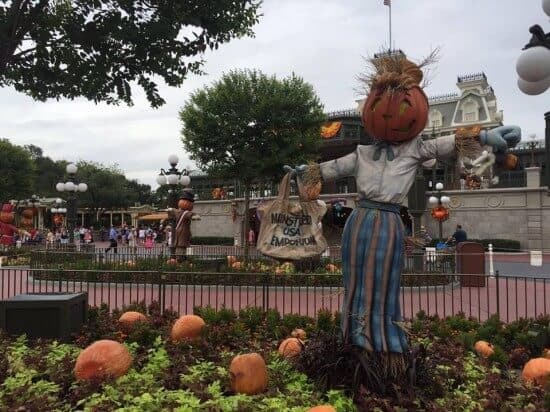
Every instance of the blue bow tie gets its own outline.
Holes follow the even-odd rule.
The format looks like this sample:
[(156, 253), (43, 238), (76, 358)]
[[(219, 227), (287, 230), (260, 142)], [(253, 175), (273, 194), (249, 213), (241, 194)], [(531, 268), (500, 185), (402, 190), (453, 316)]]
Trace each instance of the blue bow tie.
[(375, 147), (375, 150), (373, 156), (373, 160), (378, 161), (380, 158), (382, 149), (386, 149), (386, 157), (388, 161), (393, 161), (395, 157), (391, 144), (385, 141), (378, 141), (374, 143)]

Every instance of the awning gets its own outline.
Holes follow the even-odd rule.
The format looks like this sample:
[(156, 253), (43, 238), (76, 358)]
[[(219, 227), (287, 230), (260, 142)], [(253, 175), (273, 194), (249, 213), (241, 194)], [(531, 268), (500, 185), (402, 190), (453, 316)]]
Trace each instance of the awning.
[(155, 221), (160, 221), (168, 218), (168, 214), (166, 213), (157, 213), (153, 214), (150, 214), (139, 217), (138, 216), (138, 220)]

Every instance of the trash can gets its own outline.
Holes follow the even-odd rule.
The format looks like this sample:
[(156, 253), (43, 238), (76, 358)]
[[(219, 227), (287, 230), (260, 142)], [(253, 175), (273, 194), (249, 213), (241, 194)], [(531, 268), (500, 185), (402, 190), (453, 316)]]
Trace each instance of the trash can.
[(465, 276), (460, 276), (460, 285), (463, 287), (486, 287), (485, 264), (485, 251), (483, 246), (481, 243), (471, 242), (462, 242), (457, 245), (456, 250), (456, 265), (458, 274), (462, 274)]

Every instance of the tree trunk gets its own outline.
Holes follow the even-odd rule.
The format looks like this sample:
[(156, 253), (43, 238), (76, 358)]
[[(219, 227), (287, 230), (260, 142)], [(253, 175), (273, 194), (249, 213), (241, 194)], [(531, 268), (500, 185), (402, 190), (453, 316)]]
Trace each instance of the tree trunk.
[(243, 229), (244, 233), (244, 261), (246, 265), (249, 259), (249, 242), (248, 238), (249, 224), (249, 214), (250, 192), (250, 188), (249, 184), (245, 183), (244, 186), (244, 212), (243, 216), (244, 220), (244, 225)]

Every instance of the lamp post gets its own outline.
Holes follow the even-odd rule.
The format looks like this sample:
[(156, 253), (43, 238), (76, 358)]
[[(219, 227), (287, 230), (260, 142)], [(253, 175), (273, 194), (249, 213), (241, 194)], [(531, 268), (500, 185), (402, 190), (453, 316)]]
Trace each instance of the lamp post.
[(67, 207), (66, 211), (67, 215), (67, 229), (69, 232), (69, 240), (70, 244), (74, 244), (74, 230), (76, 225), (77, 215), (77, 197), (76, 195), (78, 192), (83, 193), (87, 191), (88, 187), (86, 183), (77, 181), (76, 174), (78, 171), (78, 167), (73, 163), (71, 163), (66, 166), (66, 170), (69, 180), (65, 182), (60, 182), (56, 184), (56, 190), (60, 192), (67, 192)]
[[(167, 158), (171, 168), (167, 170), (161, 168), (160, 172), (155, 181), (161, 186), (168, 185), (168, 208), (177, 208), (178, 194), (178, 186), (188, 187), (190, 183), (189, 171), (185, 169), (178, 170), (177, 166), (179, 159), (176, 154), (172, 154)], [(175, 256), (175, 235), (176, 223), (174, 219), (170, 218), (171, 229), (170, 252), (171, 257)]]
[(63, 200), (59, 198), (58, 197), (55, 201), (55, 207), (52, 207), (50, 210), (53, 216), (53, 222), (55, 226), (60, 226), (64, 219), (63, 215), (67, 213), (67, 209), (63, 207), (61, 207), (62, 205)]
[(445, 221), (449, 218), (449, 211), (448, 206), (450, 202), (450, 198), (448, 196), (441, 194), (444, 187), (442, 183), (438, 182), (435, 186), (436, 194), (431, 196), (428, 200), (429, 203), (432, 207), (431, 214), (434, 219), (438, 221), (439, 225), (439, 237), (440, 241), (443, 241), (442, 224)]
[[(532, 36), (529, 42), (525, 46), (516, 63), (516, 70), (519, 76), (518, 81), (518, 86), (521, 91), (528, 95), (537, 95), (543, 93), (550, 88), (550, 33), (545, 33), (541, 26), (537, 25), (532, 25), (529, 30)], [(546, 164), (544, 179), (544, 185), (550, 188), (550, 128), (549, 124), (550, 116), (550, 112), (545, 113), (546, 128), (544, 164)], [(550, 16), (550, 0), (542, 0), (542, 6), (543, 12)]]

